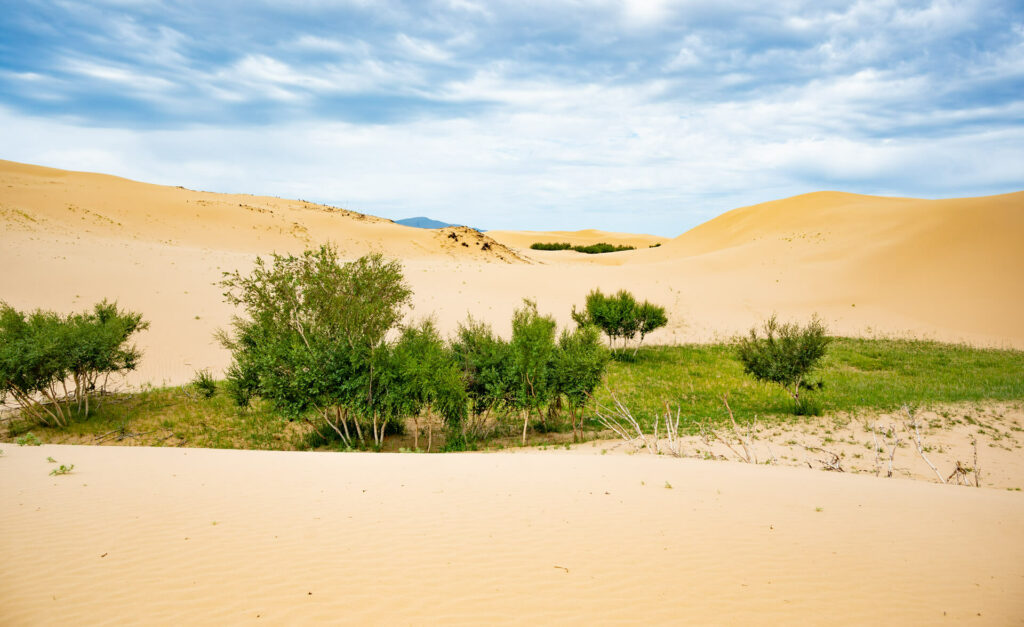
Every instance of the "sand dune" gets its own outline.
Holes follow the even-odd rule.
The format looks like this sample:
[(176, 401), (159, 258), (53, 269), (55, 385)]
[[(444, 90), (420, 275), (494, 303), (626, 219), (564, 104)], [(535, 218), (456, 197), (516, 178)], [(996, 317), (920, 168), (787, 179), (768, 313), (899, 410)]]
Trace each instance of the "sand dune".
[[(436, 231), (406, 227), (381, 218), (305, 201), (238, 194), (221, 194), (141, 183), (103, 174), (72, 172), (0, 160), (0, 218), (6, 231), (77, 237), (96, 237), (162, 243), (172, 246), (265, 254), (269, 252), (296, 252), (327, 240), (336, 245), (344, 256), (355, 257), (374, 251), (401, 258), (444, 257), (484, 260), (517, 260), (516, 256), (479, 233), (468, 248), (446, 239), (455, 229)], [(483, 243), (490, 243), (493, 249), (480, 251)]]
[[(944, 200), (881, 198), (834, 193), (809, 194), (731, 211), (655, 248), (600, 255), (522, 250), (539, 234), (417, 229), (331, 207), (278, 198), (219, 194), (139, 183), (107, 175), (78, 173), (0, 161), (0, 298), (20, 308), (81, 309), (102, 298), (113, 298), (144, 313), (153, 326), (139, 341), (147, 354), (133, 382), (174, 383), (188, 380), (197, 368), (224, 368), (228, 355), (211, 340), (214, 330), (227, 324), (231, 314), (216, 284), (224, 271), (248, 269), (256, 255), (298, 251), (325, 241), (334, 242), (348, 259), (374, 250), (402, 260), (415, 295), (411, 317), (433, 316), (447, 333), (469, 314), (492, 322), (500, 333), (508, 333), (512, 310), (527, 296), (565, 325), (570, 323), (569, 312), (593, 288), (626, 289), (667, 307), (671, 324), (648, 339), (652, 342), (703, 341), (739, 333), (776, 311), (783, 318), (803, 319), (818, 312), (835, 332), (849, 335), (894, 334), (1024, 348), (1024, 246), (1024, 192), (993, 197)], [(553, 239), (645, 243), (654, 236), (582, 232), (549, 234)]]
[[(701, 624), (857, 624), (1016, 623), (1024, 612), (1024, 499), (1018, 494), (794, 469), (635, 456), (468, 454), (447, 456), (308, 453), (67, 446), (5, 447), (0, 476), (0, 574), (0, 616), (5, 624), (144, 624), (360, 622), (378, 623), (643, 622)], [(71, 475), (49, 478), (47, 456), (76, 466)]]

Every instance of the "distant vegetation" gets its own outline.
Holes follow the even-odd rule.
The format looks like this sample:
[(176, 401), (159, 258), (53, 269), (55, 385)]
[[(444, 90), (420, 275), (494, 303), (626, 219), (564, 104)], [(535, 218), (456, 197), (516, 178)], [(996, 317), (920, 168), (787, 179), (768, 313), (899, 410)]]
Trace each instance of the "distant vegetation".
[(587, 246), (579, 245), (572, 245), (568, 243), (542, 243), (538, 242), (531, 245), (531, 249), (552, 251), (563, 250), (573, 250), (577, 252), (588, 254), (598, 254), (634, 250), (634, 246), (616, 246), (605, 243), (599, 243)]

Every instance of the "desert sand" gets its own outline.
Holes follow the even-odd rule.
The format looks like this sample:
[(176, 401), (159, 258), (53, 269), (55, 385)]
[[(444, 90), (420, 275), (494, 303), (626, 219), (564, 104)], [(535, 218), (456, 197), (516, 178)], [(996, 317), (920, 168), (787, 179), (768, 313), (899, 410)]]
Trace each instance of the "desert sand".
[[(645, 622), (703, 624), (938, 624), (943, 623), (1016, 624), (1024, 613), (1024, 501), (1020, 494), (795, 469), (636, 456), (513, 455), (509, 454), (407, 455), (303, 453), (45, 445), (22, 448), (7, 446), (0, 462), (2, 609), (5, 624), (144, 624), (365, 622), (378, 624), (440, 622)], [(76, 466), (70, 475), (49, 477), (47, 456)]]
[[(733, 210), (657, 247), (603, 255), (528, 250), (529, 242), (543, 234), (479, 234), (468, 229), (424, 230), (401, 226), (383, 219), (301, 201), (236, 194), (219, 194), (141, 183), (107, 175), (79, 173), (0, 160), (0, 298), (19, 308), (82, 309), (105, 297), (144, 313), (153, 325), (139, 340), (147, 355), (132, 382), (181, 383), (200, 368), (223, 369), (229, 357), (211, 338), (232, 314), (216, 284), (222, 272), (249, 268), (255, 256), (298, 251), (328, 241), (348, 259), (373, 251), (401, 259), (415, 294), (412, 317), (435, 316), (442, 330), (450, 333), (469, 314), (492, 322), (498, 332), (507, 333), (512, 310), (527, 296), (565, 325), (590, 288), (627, 289), (667, 307), (671, 324), (648, 338), (652, 342), (704, 341), (739, 334), (775, 311), (783, 318), (803, 319), (817, 312), (836, 333), (851, 335), (904, 335), (995, 346), (1024, 348), (1024, 246), (1024, 192), (984, 198), (921, 200), (818, 193)], [(609, 243), (651, 241), (648, 236), (599, 233)], [(555, 240), (591, 237), (585, 232), (548, 234)]]

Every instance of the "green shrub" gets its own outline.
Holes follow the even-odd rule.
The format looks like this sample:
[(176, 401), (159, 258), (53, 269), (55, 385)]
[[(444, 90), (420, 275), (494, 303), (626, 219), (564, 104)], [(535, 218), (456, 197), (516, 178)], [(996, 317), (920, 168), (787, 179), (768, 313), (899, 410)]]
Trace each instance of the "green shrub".
[(558, 348), (554, 355), (552, 370), (554, 393), (564, 397), (571, 417), (574, 440), (582, 435), (583, 409), (602, 379), (609, 359), (609, 353), (600, 341), (600, 332), (595, 326), (586, 325), (573, 331), (563, 330), (559, 340)]
[(434, 412), (444, 420), (449, 440), (458, 440), (463, 434), (462, 426), (467, 412), (467, 396), (458, 362), (452, 349), (448, 348), (439, 335), (433, 322), (428, 319), (419, 324), (406, 327), (402, 331), (401, 336), (390, 351), (390, 366), (386, 371), (391, 374), (382, 392), (386, 395), (385, 403), (396, 418), (411, 416), (415, 423), (414, 447), (418, 449), (419, 417), (423, 411)]
[(737, 345), (737, 356), (745, 372), (760, 380), (778, 384), (790, 394), (794, 400), (796, 413), (821, 412), (800, 396), (801, 387), (808, 389), (820, 388), (822, 384), (809, 382), (807, 378), (825, 355), (828, 346), (832, 339), (827, 334), (827, 330), (821, 321), (815, 316), (803, 327), (795, 323), (780, 324), (774, 314), (762, 325), (763, 337), (759, 333), (757, 327), (752, 328), (747, 336), (740, 339)]
[[(460, 323), (455, 339), (452, 344), (452, 351), (462, 374), (463, 385), (469, 401), (471, 413), (485, 421), (494, 412), (510, 405), (514, 383), (511, 354), (511, 348), (508, 342), (494, 335), (489, 324), (477, 321), (471, 317), (464, 323)], [(476, 434), (469, 434), (464, 432), (464, 437), (471, 439)]]
[(551, 384), (552, 359), (556, 348), (555, 339), (556, 323), (552, 317), (539, 315), (535, 301), (524, 299), (524, 305), (514, 312), (512, 324), (512, 339), (510, 344), (512, 377), (513, 381), (512, 398), (513, 406), (524, 413), (522, 440), (525, 445), (530, 414), (536, 413), (538, 420), (544, 421), (542, 410), (552, 397), (554, 390)]
[(30, 432), (18, 437), (15, 442), (19, 446), (39, 446), (43, 443), (40, 439), (31, 432)]
[[(666, 325), (668, 321), (664, 308), (645, 301), (640, 304), (630, 292), (621, 290), (612, 296), (606, 296), (598, 288), (587, 294), (584, 311), (580, 312), (573, 308), (572, 316), (579, 326), (593, 325), (602, 330), (609, 338), (609, 346), (613, 353), (626, 350), (628, 343), (639, 335), (639, 340), (634, 347), (633, 354), (635, 356), (647, 334)], [(621, 339), (621, 346), (615, 345)]]
[(140, 314), (118, 310), (116, 304), (101, 301), (90, 312), (66, 315), (40, 310), (28, 314), (20, 312), (4, 303), (0, 303), (0, 402), (10, 395), (20, 407), (22, 416), (44, 425), (66, 427), (75, 411), (88, 414), (90, 400), (95, 394), (103, 392), (110, 378), (135, 369), (142, 354), (134, 345), (127, 344), (133, 334), (149, 327)]
[(217, 390), (215, 381), (208, 369), (196, 371), (191, 384), (199, 393), (204, 398), (209, 399), (215, 396)]
[(530, 248), (536, 250), (541, 250), (552, 251), (573, 249), (572, 245), (568, 243), (542, 243), (539, 242), (532, 244)]
[(273, 255), (271, 266), (258, 258), (253, 274), (226, 273), (222, 283), (227, 301), (242, 308), (246, 316), (233, 319), (232, 333), (220, 332), (220, 342), (232, 352), (233, 362), (227, 373), (229, 394), (243, 404), (256, 394), (269, 400), (278, 410), (294, 416), (314, 410), (347, 446), (365, 443), (364, 424), (370, 428), (374, 446), (380, 447), (394, 413), (395, 399), (377, 392), (393, 378), (393, 363), (386, 337), (389, 331), (396, 328), (411, 295), (398, 262), (385, 260), (377, 253), (340, 265), (335, 248), (323, 245), (317, 250), (305, 251), (301, 257)]

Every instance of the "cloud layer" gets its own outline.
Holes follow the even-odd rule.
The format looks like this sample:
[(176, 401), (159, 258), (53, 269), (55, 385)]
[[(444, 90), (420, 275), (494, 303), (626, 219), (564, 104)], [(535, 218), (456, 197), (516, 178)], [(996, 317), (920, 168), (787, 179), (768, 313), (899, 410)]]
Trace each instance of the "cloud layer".
[(656, 0), (515, 2), (313, 0), (210, 3), (133, 0), (26, 2), (5, 9), (0, 25), (0, 158), (112, 173), (148, 181), (221, 191), (245, 191), (320, 200), (390, 217), (423, 215), (490, 228), (602, 228), (675, 234), (734, 206), (820, 189), (927, 197), (998, 193), (1024, 189), (1024, 12), (1014, 1), (717, 2)]

